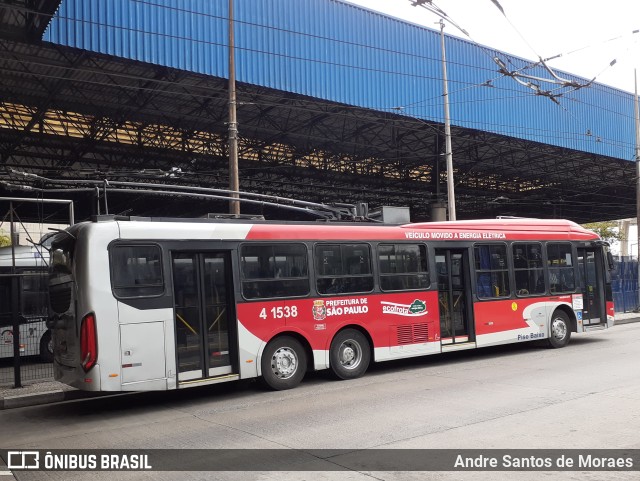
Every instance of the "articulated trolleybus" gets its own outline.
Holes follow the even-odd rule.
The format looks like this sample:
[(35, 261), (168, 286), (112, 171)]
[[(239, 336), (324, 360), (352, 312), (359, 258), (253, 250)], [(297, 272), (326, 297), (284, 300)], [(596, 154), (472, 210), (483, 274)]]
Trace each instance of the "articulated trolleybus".
[(49, 289), (56, 379), (87, 391), (167, 390), (258, 377), (274, 390), (298, 386), (307, 370), (329, 370), (340, 380), (361, 377), (372, 362), (527, 341), (543, 341), (556, 349), (568, 344), (571, 334), (604, 329), (613, 326), (614, 314), (609, 273), (611, 257), (607, 245), (596, 234), (572, 222), (561, 220), (506, 219), (396, 225), (352, 223), (291, 223), (238, 220), (159, 220), (105, 216), (74, 226), (56, 235), (52, 245)]

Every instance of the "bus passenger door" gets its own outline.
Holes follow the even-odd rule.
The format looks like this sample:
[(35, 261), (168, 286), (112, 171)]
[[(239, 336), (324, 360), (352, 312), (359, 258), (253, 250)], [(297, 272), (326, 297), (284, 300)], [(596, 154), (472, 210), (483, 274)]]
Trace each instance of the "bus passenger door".
[(440, 336), (442, 346), (466, 343), (474, 339), (473, 331), (472, 312), (470, 304), (470, 282), (468, 254), (466, 250), (456, 249), (435, 249), (436, 268), (438, 279), (438, 298), (440, 322)]
[[(601, 248), (578, 248), (579, 287), (582, 293), (582, 319), (583, 325), (595, 325), (606, 321), (605, 306), (606, 308), (604, 286), (599, 279), (604, 279), (604, 269), (603, 260), (601, 254)], [(577, 314), (580, 315), (579, 309)]]
[(204, 253), (180, 252), (173, 255), (172, 261), (174, 293), (176, 347), (178, 382), (211, 378), (234, 373), (235, 351), (231, 339), (235, 339), (233, 308), (233, 285), (231, 281), (230, 256), (228, 252), (210, 252)]

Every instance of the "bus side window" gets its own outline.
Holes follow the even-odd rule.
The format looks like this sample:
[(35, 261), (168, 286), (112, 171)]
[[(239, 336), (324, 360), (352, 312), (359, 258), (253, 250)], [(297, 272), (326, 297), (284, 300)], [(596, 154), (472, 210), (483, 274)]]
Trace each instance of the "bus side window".
[(516, 295), (520, 297), (541, 294), (545, 292), (544, 273), (541, 256), (542, 246), (540, 243), (514, 243), (512, 247), (515, 279)]
[(509, 276), (509, 271), (507, 261), (507, 249), (505, 244), (478, 244), (474, 248), (477, 294), (478, 298), (491, 298), (510, 297)]
[(118, 297), (125, 298), (154, 296), (161, 295), (164, 291), (164, 285), (162, 275), (161, 254), (160, 247), (156, 245), (116, 245), (110, 249), (110, 262), (113, 292)]
[(316, 282), (317, 291), (322, 294), (361, 293), (370, 292), (373, 288), (373, 277), (371, 263), (370, 246), (366, 244), (317, 244), (315, 248), (316, 268), (317, 277)]
[(572, 248), (571, 244), (565, 243), (547, 243), (547, 256), (548, 278), (550, 286), (550, 291), (552, 294), (563, 293), (567, 293), (575, 291), (575, 275)]
[(419, 289), (424, 289), (429, 287), (429, 280), (428, 276), (426, 246), (419, 244), (380, 244), (378, 247), (378, 262), (380, 273), (380, 286), (383, 291), (395, 291)]
[(287, 297), (299, 297), (307, 295), (310, 291), (307, 260), (307, 248), (305, 244), (289, 243), (259, 244), (254, 243), (248, 243), (241, 246), (241, 267), (242, 294), (245, 299), (257, 299)]

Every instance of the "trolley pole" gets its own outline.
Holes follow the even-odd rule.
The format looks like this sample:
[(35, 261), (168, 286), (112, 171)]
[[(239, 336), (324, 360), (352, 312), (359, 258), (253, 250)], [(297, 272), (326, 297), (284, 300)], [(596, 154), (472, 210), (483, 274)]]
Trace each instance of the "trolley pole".
[(440, 18), (441, 36), (442, 62), (443, 78), (444, 119), (445, 145), (445, 151), (447, 175), (447, 193), (448, 205), (449, 221), (456, 221), (456, 216), (454, 186), (452, 158), (451, 132), (449, 106), (448, 87), (446, 63), (445, 38), (444, 33), (445, 22)]
[[(239, 191), (238, 152), (238, 138), (236, 108), (236, 90), (235, 67), (235, 52), (234, 29), (233, 0), (229, 0), (228, 4), (229, 12), (229, 23), (228, 27), (229, 33), (229, 84), (228, 88), (229, 94), (229, 112), (228, 135), (229, 159), (229, 190), (235, 192)], [(240, 215), (240, 202), (236, 200), (229, 201), (230, 214)], [(229, 195), (233, 199), (238, 199), (240, 194), (232, 193)]]

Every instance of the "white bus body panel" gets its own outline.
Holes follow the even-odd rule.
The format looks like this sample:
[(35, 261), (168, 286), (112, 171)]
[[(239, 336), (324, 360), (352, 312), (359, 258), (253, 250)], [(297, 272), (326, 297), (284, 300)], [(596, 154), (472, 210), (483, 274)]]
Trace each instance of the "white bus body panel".
[(163, 380), (166, 389), (166, 362), (164, 322), (158, 321), (154, 322), (143, 322), (120, 325), (121, 355), (121, 377), (123, 385), (153, 380)]
[(120, 230), (120, 240), (148, 240), (152, 239), (169, 240), (241, 240), (245, 239), (252, 226), (251, 224), (217, 224), (207, 223), (181, 224), (178, 230), (175, 222), (118, 222)]
[[(82, 291), (78, 291), (77, 331), (83, 316), (91, 312), (95, 313), (98, 333), (98, 364), (86, 374), (80, 366), (80, 359), (75, 359), (75, 366), (58, 366), (56, 377), (69, 384), (88, 390), (116, 391), (121, 390), (158, 390), (175, 389), (177, 376), (173, 309), (137, 309), (117, 300), (113, 294), (110, 282), (91, 282), (91, 279), (110, 279), (110, 271), (108, 245), (115, 240), (147, 240), (156, 238), (163, 240), (202, 240), (245, 239), (251, 227), (251, 224), (192, 224), (186, 229), (183, 223), (178, 230), (172, 222), (98, 222), (86, 224), (76, 246), (76, 266), (83, 266), (84, 270), (75, 270), (76, 284), (86, 286)], [(240, 353), (240, 378), (257, 377), (259, 368), (259, 355), (264, 343), (239, 324), (240, 345), (245, 346)]]
[[(119, 236), (118, 225), (114, 222), (88, 223), (80, 226), (82, 233), (76, 241), (74, 252), (75, 261), (73, 267), (74, 286), (72, 300), (76, 301), (75, 319), (68, 320), (64, 330), (55, 329), (56, 345), (65, 345), (65, 351), (56, 355), (54, 366), (55, 379), (72, 386), (91, 391), (117, 391), (122, 389), (120, 377), (100, 376), (103, 371), (111, 374), (120, 372), (113, 364), (120, 359), (119, 351), (120, 339), (117, 302), (112, 293), (110, 281), (105, 282), (110, 276), (108, 246), (111, 241)], [(93, 312), (96, 316), (98, 352), (98, 363), (86, 374), (81, 366), (79, 338), (80, 326), (83, 316)], [(81, 290), (77, 289), (77, 285), (82, 285), (87, 287)], [(106, 361), (105, 366), (101, 366), (101, 361)]]
[(257, 377), (261, 372), (260, 363), (261, 355), (266, 343), (246, 329), (240, 320), (238, 320), (238, 337), (240, 349), (239, 356), (240, 378), (244, 379)]
[(571, 305), (565, 302), (548, 302), (537, 302), (526, 307), (522, 311), (522, 316), (528, 327), (508, 330), (487, 334), (477, 335), (476, 342), (478, 347), (486, 347), (512, 343), (525, 340), (538, 339), (546, 339), (549, 337), (550, 321), (552, 314), (559, 306), (563, 305), (571, 307)]

